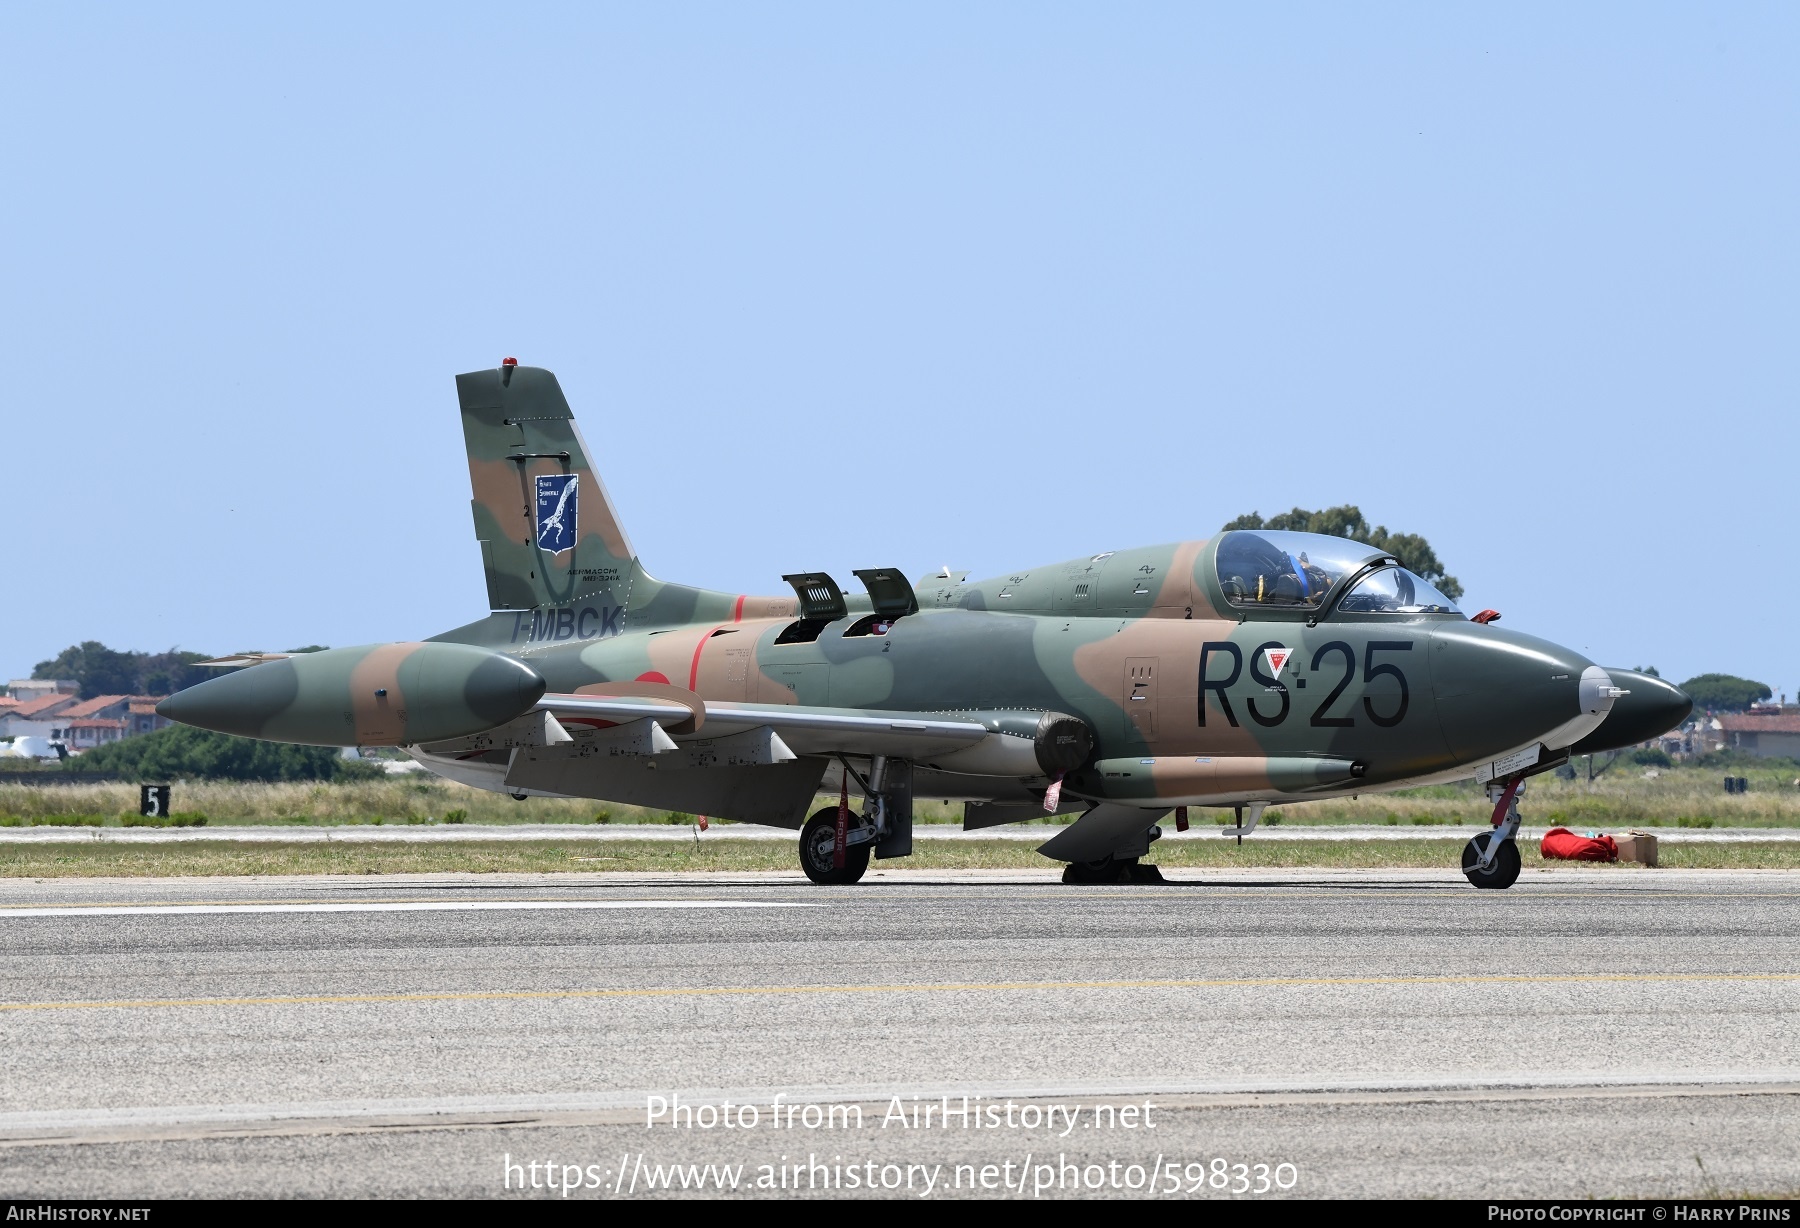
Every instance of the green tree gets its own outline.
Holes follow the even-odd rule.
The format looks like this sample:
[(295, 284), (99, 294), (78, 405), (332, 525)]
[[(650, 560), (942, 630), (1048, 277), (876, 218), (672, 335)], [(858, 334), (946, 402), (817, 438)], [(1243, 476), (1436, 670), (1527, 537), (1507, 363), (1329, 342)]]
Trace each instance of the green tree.
[(117, 652), (96, 641), (86, 641), (66, 649), (54, 659), (38, 663), (34, 668), (32, 677), (38, 679), (73, 679), (79, 684), (81, 697), (85, 699), (103, 695), (137, 693), (138, 671), (134, 654)]
[(1739, 711), (1749, 708), (1753, 702), (1770, 698), (1773, 690), (1767, 684), (1727, 674), (1709, 673), (1694, 677), (1680, 684), (1682, 690), (1692, 697), (1698, 708), (1715, 711)]
[(218, 674), (218, 670), (201, 667), (196, 663), (208, 659), (208, 654), (170, 649), (164, 653), (144, 655), (139, 668), (139, 684), (136, 693), (155, 696), (162, 696), (192, 686)]
[(380, 774), (377, 766), (343, 759), (336, 748), (294, 745), (249, 739), (183, 726), (174, 726), (157, 732), (104, 745), (80, 756), (82, 770), (118, 772), (142, 781), (182, 779), (226, 779), (250, 781), (337, 780), (366, 778)]
[(1391, 532), (1384, 526), (1371, 526), (1358, 507), (1350, 504), (1316, 511), (1294, 508), (1266, 519), (1256, 512), (1239, 516), (1222, 527), (1227, 531), (1265, 529), (1327, 534), (1361, 542), (1393, 555), (1406, 568), (1430, 582), (1452, 600), (1460, 598), (1464, 590), (1455, 577), (1449, 575), (1429, 544), (1422, 536)]
[(51, 660), (37, 663), (31, 677), (39, 679), (75, 679), (83, 698), (122, 694), (167, 695), (216, 675), (216, 671), (199, 667), (196, 663), (208, 659), (208, 654), (171, 649), (160, 653), (112, 650), (98, 641), (88, 641), (70, 647)]

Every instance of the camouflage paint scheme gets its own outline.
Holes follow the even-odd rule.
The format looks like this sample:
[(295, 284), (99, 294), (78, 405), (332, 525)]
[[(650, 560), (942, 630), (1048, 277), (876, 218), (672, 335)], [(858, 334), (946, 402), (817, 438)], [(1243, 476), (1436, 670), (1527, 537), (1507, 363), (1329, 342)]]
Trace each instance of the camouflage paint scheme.
[[(476, 734), (529, 712), (546, 690), (544, 679), (515, 659), (458, 644), (423, 642), (352, 647), (270, 660), (229, 679), (233, 702), (208, 718), (206, 727), (241, 736), (316, 745), (408, 745)], [(198, 687), (163, 701), (164, 714), (179, 720)]]
[[(1002, 726), (1002, 713), (1070, 713), (1091, 729), (1094, 751), (1063, 780), (1063, 810), (1104, 802), (1142, 807), (1149, 823), (1173, 806), (1291, 801), (1468, 777), (1523, 747), (1539, 747), (1530, 771), (1556, 762), (1576, 742), (1592, 750), (1609, 722), (1666, 729), (1686, 715), (1687, 698), (1663, 682), (1625, 671), (1601, 672), (1572, 650), (1452, 613), (1349, 613), (1336, 604), (1384, 554), (1340, 539), (1316, 539), (1352, 560), (1327, 600), (1311, 610), (1230, 604), (1217, 576), (1216, 555), (1228, 536), (1097, 554), (976, 582), (945, 573), (915, 581), (917, 612), (877, 617), (868, 594), (844, 594), (845, 613), (792, 643), (801, 608), (795, 595), (752, 596), (693, 588), (650, 577), (627, 540), (553, 373), (506, 365), (457, 377), (474, 499), (472, 507), (492, 613), (423, 644), (339, 650), (346, 664), (308, 689), (332, 736), (290, 712), (300, 687), (274, 671), (237, 733), (329, 743), (353, 726), (357, 743), (443, 743), (413, 752), (432, 769), (499, 789), (515, 743), (447, 743), (504, 707), (510, 721), (538, 701), (492, 667), (472, 692), (480, 661), (459, 658), (439, 693), (468, 691), (427, 731), (403, 663), (409, 653), (481, 649), (480, 658), (524, 664), (555, 697), (601, 692), (695, 709), (687, 734), (717, 705), (760, 705), (829, 713), (929, 714)], [(836, 790), (842, 776), (828, 741), (785, 762), (645, 775), (627, 789), (596, 768), (591, 789), (566, 770), (557, 791), (622, 800), (668, 795), (675, 776), (734, 771), (733, 798), (786, 771), (779, 801), (724, 802), (713, 814), (798, 827), (816, 789)], [(1052, 778), (1039, 770), (992, 775), (958, 766), (956, 743), (911, 755), (913, 795), (971, 801), (970, 826), (1034, 817)], [(574, 475), (574, 532), (563, 550), (544, 549), (548, 505)], [(362, 693), (379, 674), (399, 719), (372, 708)], [(278, 669), (279, 661), (235, 675), (245, 679)], [(1291, 654), (1271, 673), (1268, 648)], [(166, 711), (183, 720), (179, 695)]]

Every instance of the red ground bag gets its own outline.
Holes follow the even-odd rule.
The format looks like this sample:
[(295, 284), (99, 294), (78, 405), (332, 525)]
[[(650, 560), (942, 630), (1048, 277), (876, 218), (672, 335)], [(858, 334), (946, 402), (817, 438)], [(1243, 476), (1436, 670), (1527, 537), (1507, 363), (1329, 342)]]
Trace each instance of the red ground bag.
[(1615, 841), (1610, 836), (1582, 837), (1562, 826), (1549, 830), (1543, 837), (1540, 848), (1542, 857), (1548, 859), (1617, 862), (1618, 853)]

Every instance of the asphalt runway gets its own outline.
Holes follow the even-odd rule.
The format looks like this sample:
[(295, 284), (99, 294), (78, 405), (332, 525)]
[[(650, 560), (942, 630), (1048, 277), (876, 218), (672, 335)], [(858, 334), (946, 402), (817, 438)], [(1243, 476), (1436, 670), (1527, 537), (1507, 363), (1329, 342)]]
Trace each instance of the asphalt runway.
[[(1334, 1195), (1441, 1196), (1669, 1196), (1800, 1191), (1800, 873), (1528, 871), (1510, 892), (1479, 892), (1441, 871), (1188, 872), (1167, 887), (1064, 888), (1047, 872), (902, 873), (855, 888), (815, 889), (792, 875), (518, 875), (0, 882), (0, 1196), (289, 1195), (563, 1196), (674, 1195), (841, 1193), (923, 1197)], [(689, 1111), (645, 1125), (656, 1098)]]
[[(168, 844), (212, 842), (259, 843), (460, 843), (502, 841), (610, 842), (647, 840), (672, 842), (749, 840), (793, 844), (797, 835), (793, 831), (750, 824), (714, 825), (702, 836), (686, 825), (565, 824), (471, 825), (221, 825), (196, 828), (135, 828), (46, 826), (0, 828), (0, 847), (16, 844), (69, 843)], [(1259, 827), (1251, 838), (1260, 842), (1334, 840), (1375, 841), (1437, 839), (1464, 842), (1492, 826), (1273, 824)], [(1738, 828), (1656, 828), (1655, 833), (1662, 843), (1800, 842), (1800, 827), (1742, 827)], [(953, 824), (918, 824), (915, 840), (958, 842), (1003, 840), (1039, 844), (1063, 828), (1024, 824), (967, 831)], [(1210, 822), (1181, 833), (1166, 825), (1162, 840), (1174, 843), (1232, 838)], [(1548, 827), (1524, 826), (1517, 837), (1522, 845), (1540, 842)]]

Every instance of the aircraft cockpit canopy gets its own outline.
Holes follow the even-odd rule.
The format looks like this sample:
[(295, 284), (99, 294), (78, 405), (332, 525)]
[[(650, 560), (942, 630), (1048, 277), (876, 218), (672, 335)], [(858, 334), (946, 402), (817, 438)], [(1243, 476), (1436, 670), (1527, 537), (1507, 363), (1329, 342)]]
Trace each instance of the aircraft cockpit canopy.
[(1338, 605), (1337, 610), (1352, 613), (1460, 613), (1454, 603), (1426, 580), (1402, 567), (1388, 566), (1373, 572), (1357, 583)]
[(1216, 555), (1217, 576), (1227, 602), (1238, 608), (1318, 610), (1338, 583), (1380, 555), (1370, 546), (1327, 535), (1271, 530), (1239, 530), (1224, 534)]
[(1334, 610), (1349, 614), (1458, 614), (1456, 604), (1427, 581), (1372, 546), (1333, 536), (1274, 530), (1239, 530), (1225, 533), (1214, 556), (1218, 580), (1228, 604), (1239, 609), (1321, 611), (1329, 597), (1347, 578), (1355, 582)]

